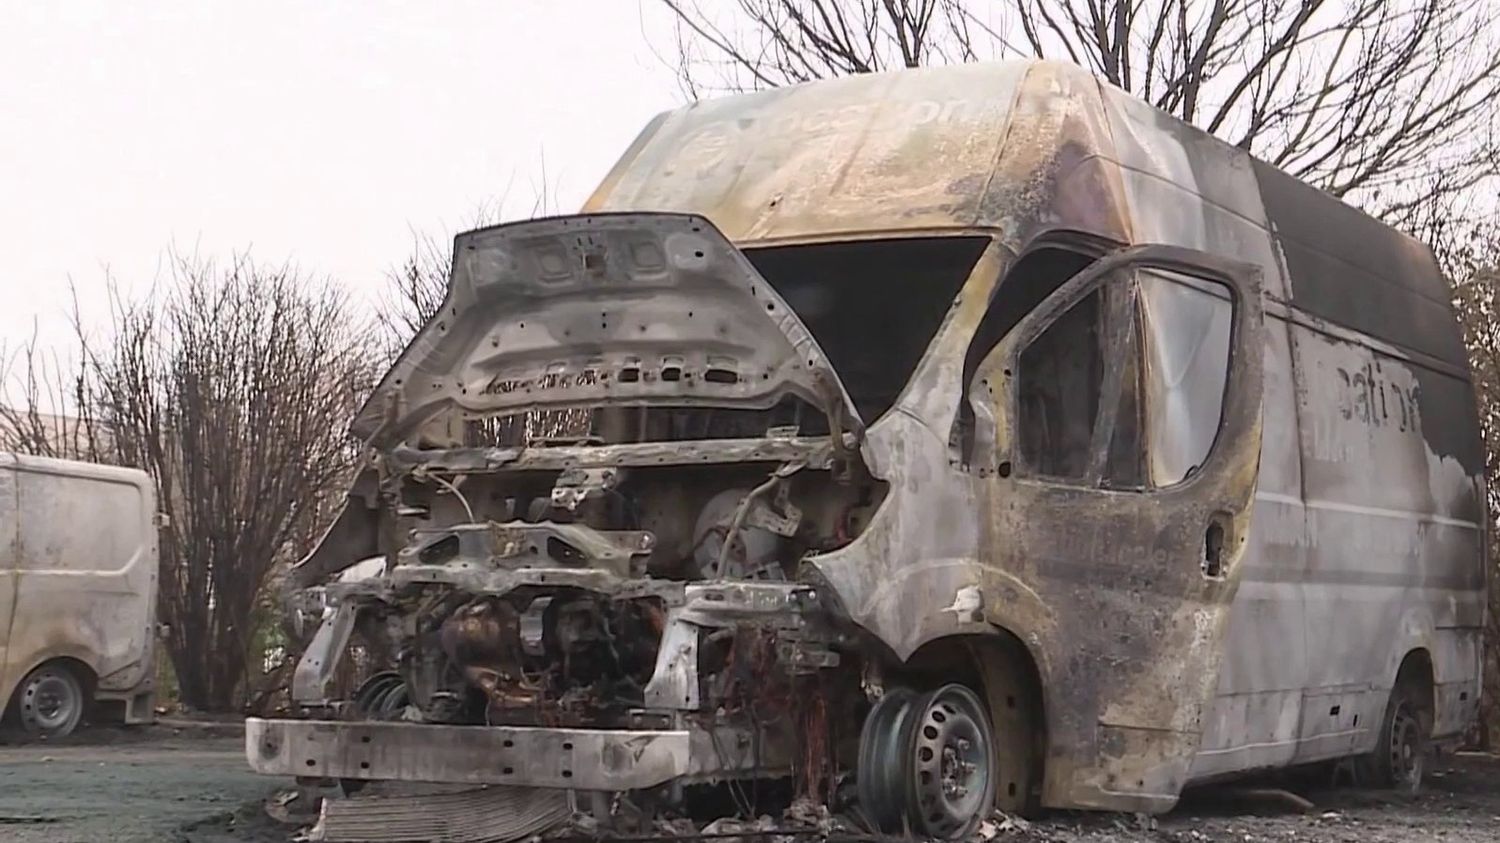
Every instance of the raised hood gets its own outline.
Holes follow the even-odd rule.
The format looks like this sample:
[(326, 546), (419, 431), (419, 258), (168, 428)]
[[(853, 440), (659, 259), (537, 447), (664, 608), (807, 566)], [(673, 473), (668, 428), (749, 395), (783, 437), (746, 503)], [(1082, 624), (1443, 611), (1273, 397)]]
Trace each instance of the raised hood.
[(603, 405), (654, 405), (768, 408), (788, 394), (855, 417), (851, 402), (808, 330), (738, 250), (706, 218), (662, 213), (622, 213), (550, 218), (477, 230), (457, 236), (449, 290), (437, 315), (423, 327), (382, 380), (352, 425), (356, 437), (378, 444), (395, 442), (440, 410), (456, 408), (476, 415)]

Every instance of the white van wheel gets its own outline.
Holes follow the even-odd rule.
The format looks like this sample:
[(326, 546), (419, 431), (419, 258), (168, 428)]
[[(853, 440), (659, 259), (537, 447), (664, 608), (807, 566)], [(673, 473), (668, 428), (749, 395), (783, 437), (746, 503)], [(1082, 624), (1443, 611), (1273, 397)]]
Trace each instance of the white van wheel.
[(26, 676), (18, 688), (17, 697), (17, 712), (20, 724), (27, 734), (44, 737), (61, 737), (69, 734), (79, 725), (84, 712), (85, 702), (82, 684), (73, 672), (58, 665), (43, 665)]

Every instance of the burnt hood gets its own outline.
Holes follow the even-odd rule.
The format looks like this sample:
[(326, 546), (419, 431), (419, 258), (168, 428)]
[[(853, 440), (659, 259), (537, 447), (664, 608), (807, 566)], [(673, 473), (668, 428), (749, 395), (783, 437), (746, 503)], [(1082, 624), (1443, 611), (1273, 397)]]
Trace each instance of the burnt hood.
[(441, 410), (494, 414), (588, 406), (694, 406), (764, 409), (793, 394), (819, 407), (857, 417), (847, 394), (809, 331), (747, 260), (712, 224), (700, 216), (662, 213), (622, 213), (547, 218), (477, 230), (457, 236), (448, 292), (437, 314), (413, 338), (357, 416), (351, 432), (377, 445), (395, 442)]

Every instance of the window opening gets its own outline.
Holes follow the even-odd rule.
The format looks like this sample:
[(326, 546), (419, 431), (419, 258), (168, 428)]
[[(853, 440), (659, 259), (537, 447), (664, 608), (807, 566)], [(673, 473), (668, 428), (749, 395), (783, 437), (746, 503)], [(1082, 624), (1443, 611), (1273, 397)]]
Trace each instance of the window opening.
[(1058, 248), (1042, 248), (1024, 255), (1006, 274), (974, 335), (966, 361), (966, 383), (982, 361), (1025, 315), (1029, 313), (1067, 281), (1090, 265), (1094, 259), (1086, 255)]
[[(975, 421), (970, 390), (979, 366), (1016, 324), (1068, 280), (1088, 266), (1094, 259), (1086, 255), (1059, 248), (1046, 247), (1027, 253), (1006, 272), (975, 332), (966, 353), (963, 376), (963, 392), (956, 416), (951, 441), (958, 449), (965, 463), (972, 463), (975, 458), (974, 449)], [(984, 395), (977, 400), (987, 400)]]
[(1025, 463), (1035, 474), (1064, 479), (1084, 479), (1090, 462), (1091, 444), (1101, 395), (1103, 368), (1101, 344), (1102, 294), (1097, 288), (1054, 320), (1020, 355), (1018, 378), (1018, 446)]
[(850, 394), (862, 419), (872, 423), (890, 408), (904, 388), (951, 307), (956, 296), (989, 241), (981, 236), (875, 240), (746, 249), (745, 255), (812, 333)]
[(1182, 481), (1205, 461), (1214, 443), (1221, 421), (1228, 371), (1233, 306), (1230, 291), (1222, 285), (1166, 271), (1151, 269), (1139, 272), (1141, 336), (1144, 377), (1146, 449), (1151, 483), (1160, 488)]

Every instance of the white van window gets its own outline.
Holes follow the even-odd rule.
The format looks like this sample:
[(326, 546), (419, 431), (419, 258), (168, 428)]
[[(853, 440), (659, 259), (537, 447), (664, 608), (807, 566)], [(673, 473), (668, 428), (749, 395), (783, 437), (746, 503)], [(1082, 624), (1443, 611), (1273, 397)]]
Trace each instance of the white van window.
[(1216, 439), (1222, 413), (1228, 367), (1233, 305), (1231, 295), (1223, 285), (1152, 268), (1139, 273), (1141, 332), (1145, 390), (1146, 448), (1152, 485), (1161, 487), (1182, 481), (1205, 460)]

